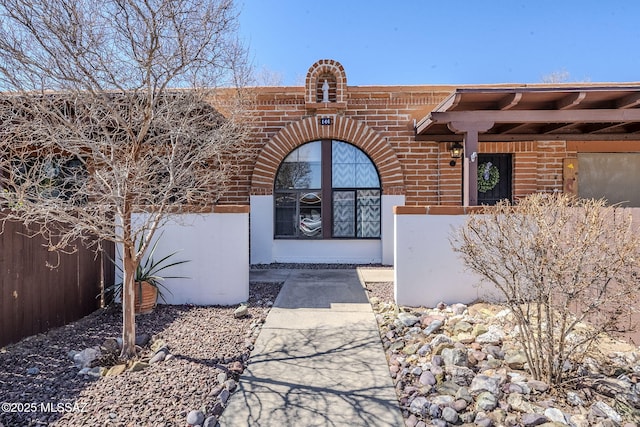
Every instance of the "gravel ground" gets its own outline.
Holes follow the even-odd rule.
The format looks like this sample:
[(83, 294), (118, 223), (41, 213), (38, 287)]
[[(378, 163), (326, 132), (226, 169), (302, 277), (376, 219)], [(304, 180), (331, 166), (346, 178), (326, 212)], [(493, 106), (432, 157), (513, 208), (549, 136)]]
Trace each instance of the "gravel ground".
[(394, 303), (394, 282), (365, 282), (365, 288), (367, 292), (367, 296), (370, 298), (372, 297), (376, 297), (382, 302)]
[(207, 413), (212, 402), (211, 392), (218, 384), (219, 374), (227, 373), (231, 379), (238, 376), (227, 370), (234, 361), (246, 363), (257, 326), (263, 322), (280, 289), (280, 284), (252, 284), (250, 288), (249, 317), (236, 320), (233, 315), (234, 307), (211, 306), (207, 307), (159, 305), (151, 314), (137, 316), (137, 334), (144, 333), (167, 342), (173, 358), (138, 372), (127, 372), (119, 376), (96, 378), (78, 374), (78, 369), (68, 355), (71, 350), (79, 351), (103, 343), (106, 338), (121, 336), (121, 314), (119, 305), (102, 309), (74, 323), (23, 340), (0, 350), (0, 402), (5, 402), (0, 413), (0, 427), (43, 425), (65, 426), (185, 426), (188, 411), (206, 408)]

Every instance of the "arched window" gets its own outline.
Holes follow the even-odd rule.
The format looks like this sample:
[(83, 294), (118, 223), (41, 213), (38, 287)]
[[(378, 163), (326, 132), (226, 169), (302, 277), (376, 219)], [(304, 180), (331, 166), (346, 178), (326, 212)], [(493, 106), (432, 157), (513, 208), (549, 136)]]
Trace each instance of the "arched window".
[(276, 176), (274, 193), (275, 215), (275, 238), (380, 238), (381, 196), (380, 180), (375, 166), (366, 154), (356, 147), (345, 142), (333, 140), (324, 140), (307, 143), (292, 151), (281, 164)]

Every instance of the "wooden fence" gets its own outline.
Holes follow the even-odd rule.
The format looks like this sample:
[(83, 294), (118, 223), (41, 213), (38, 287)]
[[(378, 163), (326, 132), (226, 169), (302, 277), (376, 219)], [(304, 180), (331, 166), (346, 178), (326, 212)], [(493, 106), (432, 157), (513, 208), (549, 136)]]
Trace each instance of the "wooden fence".
[[(104, 269), (101, 268), (101, 258), (95, 256), (94, 252), (79, 245), (77, 252), (69, 255), (61, 254), (59, 266), (55, 269), (48, 268), (47, 263), (58, 264), (57, 255), (47, 251), (41, 238), (30, 238), (25, 235), (25, 229), (21, 224), (6, 222), (4, 232), (0, 236), (0, 347), (16, 342), (22, 338), (74, 321), (100, 308), (100, 284), (103, 270), (105, 287), (113, 284), (114, 268), (105, 256)], [(109, 252), (113, 253), (113, 245), (108, 245)]]

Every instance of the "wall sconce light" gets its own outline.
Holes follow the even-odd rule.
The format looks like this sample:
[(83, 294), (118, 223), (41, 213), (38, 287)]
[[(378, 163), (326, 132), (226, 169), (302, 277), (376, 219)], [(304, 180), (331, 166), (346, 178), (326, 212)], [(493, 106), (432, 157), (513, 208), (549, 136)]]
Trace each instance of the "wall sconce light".
[(449, 148), (452, 160), (449, 163), (452, 167), (456, 165), (456, 159), (460, 159), (462, 157), (463, 153), (463, 147), (460, 143), (456, 142)]

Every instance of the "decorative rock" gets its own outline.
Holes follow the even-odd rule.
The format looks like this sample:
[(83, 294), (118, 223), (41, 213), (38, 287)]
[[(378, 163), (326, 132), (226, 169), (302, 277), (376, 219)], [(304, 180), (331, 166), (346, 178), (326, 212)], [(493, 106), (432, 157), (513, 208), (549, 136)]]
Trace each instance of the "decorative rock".
[(464, 344), (469, 344), (473, 342), (474, 342), (475, 338), (472, 333), (463, 332), (459, 333), (456, 337), (457, 341)]
[(442, 413), (442, 409), (437, 405), (430, 405), (429, 408), (428, 414), (432, 419), (436, 419), (440, 418)]
[(442, 411), (442, 419), (443, 419), (449, 423), (454, 424), (458, 422), (459, 418), (458, 413), (453, 408), (449, 407), (445, 407)]
[(503, 341), (504, 337), (504, 332), (500, 329), (491, 324), (488, 331), (476, 337), (476, 342), (481, 344), (485, 344), (498, 345)]
[(454, 399), (452, 396), (448, 395), (439, 395), (432, 398), (432, 404), (442, 407), (446, 407), (451, 405), (453, 403)]
[(468, 406), (468, 402), (463, 399), (457, 399), (451, 404), (451, 408), (452, 408), (457, 412), (461, 412), (465, 410)]
[(436, 384), (436, 379), (432, 372), (428, 371), (423, 371), (419, 378), (419, 383), (423, 385), (427, 385), (432, 386)]
[(223, 384), (228, 378), (227, 374), (224, 372), (222, 372), (217, 375), (217, 383), (219, 384)]
[(164, 348), (159, 351), (153, 355), (153, 357), (149, 360), (149, 364), (152, 364), (164, 361), (168, 353), (168, 349)]
[(232, 379), (230, 379), (224, 382), (224, 387), (232, 393), (237, 387), (237, 382)]
[(472, 333), (476, 337), (485, 333), (488, 332), (486, 325), (482, 324), (475, 324)]
[(568, 393), (567, 391), (567, 397), (566, 399), (569, 404), (575, 406), (581, 406), (585, 405), (585, 401), (581, 399), (577, 393), (569, 391)]
[(542, 381), (535, 380), (531, 379), (527, 383), (531, 389), (542, 393), (546, 392), (549, 388), (549, 385)]
[(93, 367), (95, 368), (91, 368), (85, 373), (89, 376), (97, 378), (101, 376), (102, 376), (102, 370), (105, 368), (97, 367)]
[(431, 347), (429, 343), (425, 344), (421, 347), (418, 349), (417, 354), (420, 356), (424, 356), (429, 353), (430, 353), (432, 348)]
[(105, 376), (116, 376), (121, 374), (126, 371), (127, 367), (125, 364), (121, 364), (110, 367), (107, 371), (106, 370)]
[(527, 427), (537, 426), (545, 423), (549, 420), (543, 415), (534, 413), (525, 413), (527, 414), (523, 414), (521, 420), (524, 426)]
[(229, 390), (225, 389), (223, 389), (218, 396), (219, 401), (225, 406), (230, 396), (230, 394)]
[(516, 352), (507, 354), (504, 359), (506, 364), (512, 369), (522, 370), (527, 362), (526, 354), (522, 351), (518, 351)]
[(407, 355), (411, 355), (416, 354), (420, 347), (420, 343), (414, 343), (406, 346), (402, 349), (402, 353), (406, 354)]
[(453, 332), (456, 333), (463, 333), (461, 332), (469, 333), (473, 331), (473, 325), (465, 321), (460, 321), (455, 324), (453, 328)]
[(145, 333), (138, 335), (135, 338), (135, 345), (143, 347), (147, 345), (149, 343), (150, 339), (150, 335)]
[(27, 375), (38, 375), (40, 372), (40, 370), (36, 367), (31, 367), (26, 370)]
[(203, 425), (202, 423), (202, 427), (215, 427), (218, 423), (218, 418), (214, 416), (210, 416), (205, 419)]
[(493, 394), (489, 392), (485, 391), (477, 395), (476, 403), (476, 407), (481, 410), (486, 411), (491, 411), (497, 407), (498, 401), (497, 397)]
[(167, 349), (168, 352), (168, 346), (166, 342), (164, 340), (158, 339), (153, 342), (150, 347), (151, 350), (154, 354), (158, 352), (162, 349)]
[(589, 427), (590, 423), (586, 415), (580, 414), (575, 414), (570, 417), (570, 424), (571, 426), (580, 427)]
[(486, 375), (480, 374), (475, 377), (471, 383), (469, 389), (469, 393), (473, 394), (477, 394), (481, 392), (486, 391), (497, 396), (500, 392), (500, 386), (503, 380), (499, 377), (491, 377)]
[(565, 416), (563, 412), (560, 410), (556, 408), (549, 408), (545, 409), (544, 414), (547, 418), (550, 421), (558, 423), (567, 424), (567, 421)]
[(485, 349), (486, 353), (497, 359), (501, 360), (504, 359), (505, 354), (501, 347), (493, 345), (489, 345), (485, 347)]
[(461, 315), (464, 314), (468, 307), (467, 306), (467, 305), (460, 303), (455, 303), (457, 304), (453, 304), (451, 307), (453, 314), (457, 315)]
[(429, 410), (430, 405), (426, 397), (422, 396), (418, 396), (414, 398), (409, 407), (409, 411), (414, 414), (420, 416), (425, 415)]
[(139, 361), (135, 361), (129, 369), (130, 372), (135, 372), (140, 371), (149, 367), (149, 364), (145, 362)]
[(482, 412), (478, 412), (475, 417), (474, 421), (475, 425), (479, 426), (480, 427), (491, 427), (493, 426), (493, 422), (492, 420), (486, 413)]
[(410, 414), (405, 420), (405, 427), (415, 427), (418, 422), (418, 421), (417, 417), (413, 414)]
[(431, 360), (431, 363), (435, 366), (442, 366), (444, 365), (444, 361), (441, 355), (434, 355)]
[(469, 386), (475, 377), (474, 371), (466, 367), (456, 366), (448, 367), (447, 370), (452, 382), (460, 386)]
[(215, 402), (212, 409), (211, 410), (212, 415), (219, 417), (222, 413), (224, 411), (224, 407), (222, 403), (220, 401), (216, 401), (218, 402)]
[(430, 344), (432, 348), (435, 348), (443, 344), (453, 345), (453, 340), (448, 336), (444, 334), (438, 334), (431, 340)]
[(468, 366), (467, 352), (465, 349), (451, 348), (446, 348), (442, 350), (441, 355), (443, 359), (446, 366)]
[(507, 396), (507, 401), (513, 410), (524, 413), (531, 413), (535, 412), (534, 406), (530, 403), (524, 400), (521, 394), (514, 393)]
[(241, 304), (240, 306), (235, 309), (233, 314), (235, 319), (236, 318), (242, 318), (248, 316), (248, 306), (245, 304)]
[(447, 394), (445, 395), (455, 396), (459, 390), (460, 386), (450, 381), (445, 381), (437, 385), (437, 392), (441, 394)]
[(440, 329), (444, 324), (444, 320), (436, 319), (431, 322), (423, 331), (424, 334), (428, 336)]
[(622, 423), (622, 418), (615, 410), (605, 403), (600, 400), (592, 405), (590, 411), (593, 415), (609, 419), (613, 421), (617, 424)]
[(89, 367), (92, 362), (99, 357), (100, 357), (100, 353), (99, 349), (95, 348), (87, 348), (78, 353), (74, 355), (74, 361), (77, 367), (82, 368)]
[(457, 391), (455, 395), (455, 399), (459, 400), (463, 400), (467, 402), (467, 404), (471, 404), (472, 403), (474, 399), (473, 398), (466, 387), (460, 387)]
[(405, 345), (404, 341), (400, 340), (391, 344), (389, 348), (390, 351), (395, 353), (396, 352), (402, 349)]
[(186, 420), (188, 424), (193, 426), (196, 425), (201, 425), (205, 419), (205, 416), (203, 412), (199, 410), (193, 410), (188, 413)]
[(397, 318), (402, 324), (403, 325), (407, 327), (410, 327), (414, 325), (420, 321), (420, 319), (416, 316), (412, 314), (404, 312), (400, 312), (397, 317)]

